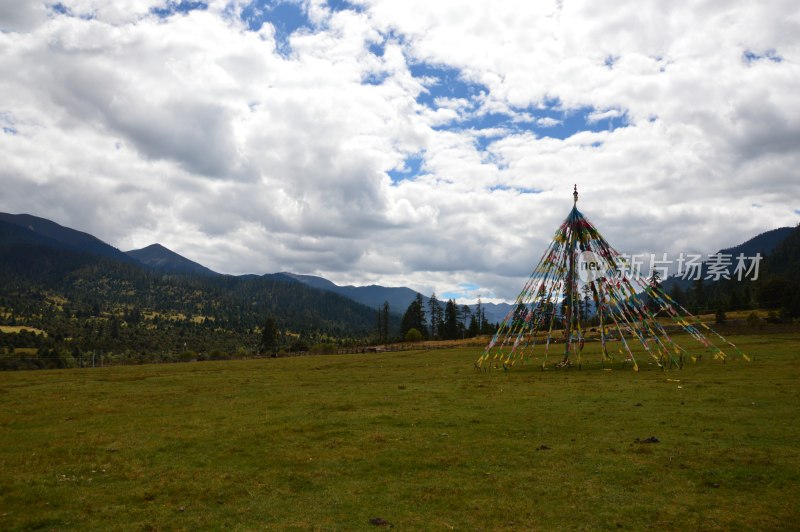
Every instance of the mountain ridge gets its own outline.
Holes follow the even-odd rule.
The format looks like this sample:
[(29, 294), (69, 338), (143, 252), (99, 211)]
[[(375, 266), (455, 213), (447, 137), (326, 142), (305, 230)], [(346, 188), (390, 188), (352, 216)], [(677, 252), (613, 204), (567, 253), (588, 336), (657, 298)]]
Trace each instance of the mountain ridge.
[(140, 249), (125, 251), (124, 253), (141, 263), (156, 270), (166, 273), (186, 273), (211, 276), (222, 275), (208, 268), (181, 255), (158, 243), (155, 243)]
[[(35, 358), (24, 353), (0, 359), (0, 370), (32, 367), (74, 367), (91, 350), (128, 363), (193, 359), (200, 352), (206, 357), (247, 356), (259, 352), (261, 330), (273, 319), (284, 352), (303, 351), (316, 344), (335, 350), (337, 345), (361, 346), (398, 337), (405, 300), (395, 300), (388, 327), (384, 327), (378, 308), (388, 294), (417, 298), (418, 293), (408, 288), (388, 288), (378, 285), (341, 287), (322, 277), (286, 273), (235, 276), (218, 274), (158, 244), (126, 254), (89, 235), (35, 216), (0, 214), (0, 325), (23, 325), (45, 331), (47, 336), (0, 333), (0, 339), (7, 347), (39, 349)], [(734, 308), (758, 303), (789, 318), (800, 314), (800, 226), (777, 245), (785, 230), (766, 232), (728, 251), (776, 250), (776, 256), (765, 259), (765, 281), (742, 283), (732, 281), (711, 283), (705, 298), (691, 304), (705, 308), (727, 304)], [(500, 322), (514, 305), (487, 303), (481, 305), (488, 322)], [(422, 296), (427, 311), (430, 299)], [(359, 303), (354, 296), (373, 304)]]
[[(376, 310), (344, 296), (305, 285), (283, 274), (233, 276), (218, 274), (182, 257), (161, 245), (151, 246), (140, 254), (142, 262), (91, 236), (36, 217), (8, 215), (0, 217), (0, 323), (8, 325), (23, 323), (45, 330), (54, 338), (73, 338), (76, 350), (82, 345), (96, 345), (115, 351), (122, 349), (174, 353), (183, 345), (196, 350), (217, 347), (233, 352), (258, 345), (255, 335), (268, 316), (274, 317), (287, 346), (297, 337), (318, 342), (331, 338), (346, 339), (350, 342), (371, 337), (377, 321)], [(400, 319), (390, 319), (390, 327), (397, 328)], [(184, 341), (177, 341), (175, 334), (183, 335)], [(113, 327), (113, 335), (108, 339), (109, 327)]]
[(331, 281), (322, 277), (288, 272), (281, 273), (298, 281), (313, 287), (334, 292), (374, 308), (380, 307), (384, 302), (388, 302), (390, 306), (390, 312), (401, 315), (416, 296), (418, 292), (406, 287), (387, 287), (375, 284), (362, 286), (344, 285), (346, 286), (337, 285)]
[[(753, 257), (760, 253), (763, 259), (767, 257), (784, 241), (794, 232), (795, 228), (791, 227), (781, 227), (765, 231), (749, 239), (742, 243), (732, 247), (719, 250), (717, 253), (730, 255), (735, 265), (737, 255), (743, 254), (747, 257)], [(672, 275), (663, 280), (662, 287), (665, 291), (669, 292), (677, 286), (682, 290), (686, 290), (690, 288), (693, 281), (690, 279), (685, 279), (676, 275)], [(707, 273), (707, 265), (704, 261), (700, 269), (700, 277), (705, 280)]]
[(747, 256), (755, 256), (757, 252), (765, 256), (771, 254), (775, 248), (793, 233), (795, 227), (781, 227), (763, 232), (738, 245), (728, 248), (720, 250), (719, 253), (731, 254), (735, 256), (742, 252)]
[(104, 242), (91, 234), (63, 226), (47, 219), (27, 214), (18, 214), (0, 213), (0, 221), (19, 227), (39, 236), (47, 238), (58, 243), (60, 247), (93, 254), (115, 259), (125, 262), (135, 262), (135, 260), (116, 248)]
[[(155, 271), (168, 274), (189, 274), (205, 276), (224, 276), (157, 243), (139, 249), (123, 252), (103, 242), (93, 235), (62, 226), (49, 220), (31, 215), (0, 213), (0, 222), (5, 222), (20, 228), (30, 230), (31, 234), (50, 239), (63, 247), (101, 255), (135, 262)], [(279, 272), (265, 275), (251, 274), (230, 277), (249, 279), (262, 277), (289, 282), (297, 282), (315, 289), (334, 293), (374, 309), (381, 307), (384, 302), (389, 302), (391, 314), (401, 316), (419, 293), (407, 287), (388, 287), (376, 284), (359, 286), (351, 285), (338, 285), (323, 277), (289, 272)], [(718, 252), (736, 256), (739, 252), (748, 256), (753, 256), (757, 253), (767, 256), (793, 232), (793, 227), (781, 227), (763, 232), (738, 245), (723, 249)], [(514, 306), (513, 303), (482, 303), (482, 308), (490, 322), (500, 322)], [(692, 281), (670, 275), (662, 284), (667, 291), (677, 284), (686, 290)], [(422, 295), (427, 306), (430, 297)], [(474, 312), (477, 304), (467, 305)]]

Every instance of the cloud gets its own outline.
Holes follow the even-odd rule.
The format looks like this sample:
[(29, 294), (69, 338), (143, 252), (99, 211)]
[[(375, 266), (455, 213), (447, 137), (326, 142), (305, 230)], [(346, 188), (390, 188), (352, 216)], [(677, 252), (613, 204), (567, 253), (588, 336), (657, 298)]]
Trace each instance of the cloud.
[(551, 117), (544, 117), (536, 119), (536, 123), (542, 127), (548, 128), (553, 127), (562, 123), (562, 121), (555, 119)]
[(43, 3), (33, 2), (19, 2), (15, 0), (0, 0), (0, 31), (5, 32), (24, 32), (29, 31), (36, 27), (45, 21), (47, 17), (47, 9)]
[(0, 1), (0, 103), (1, 211), (34, 213), (91, 233), (125, 250), (159, 242), (220, 272), (234, 273), (294, 272), (320, 274), (340, 283), (406, 285), (427, 293), (463, 293), (512, 300), (570, 207), (573, 183), (580, 187), (580, 207), (618, 250), (628, 252), (708, 252), (738, 243), (762, 231), (797, 222), (795, 201), (800, 195), (800, 52), (798, 10), (792, 2), (706, 4), (641, 2), (636, 9), (599, 7), (589, 1), (549, 3), (363, 0), (335, 7), (322, 0), (292, 3), (292, 19), (244, 0), (210, 0), (200, 9), (182, 9), (164, 0), (68, 0), (55, 10), (38, 3)]
[(613, 118), (617, 118), (623, 116), (623, 114), (620, 110), (616, 109), (612, 109), (603, 111), (596, 110), (590, 113), (587, 117), (587, 121), (591, 123)]

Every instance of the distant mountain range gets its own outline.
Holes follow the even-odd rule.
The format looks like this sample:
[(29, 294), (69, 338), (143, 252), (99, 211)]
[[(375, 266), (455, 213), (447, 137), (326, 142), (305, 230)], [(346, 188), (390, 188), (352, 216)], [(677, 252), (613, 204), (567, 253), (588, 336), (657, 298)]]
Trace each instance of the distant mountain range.
[[(0, 331), (0, 369), (80, 367), (97, 356), (109, 363), (137, 363), (248, 357), (266, 351), (259, 346), (276, 345), (282, 353), (314, 351), (334, 352), (342, 346), (364, 350), (369, 343), (397, 339), (401, 333), (401, 316), (418, 294), (407, 287), (339, 286), (321, 277), (284, 272), (261, 275), (223, 275), (157, 244), (124, 253), (93, 236), (32, 215), (0, 214), (0, 325), (29, 327), (47, 334)], [(754, 308), (755, 304), (772, 311), (770, 320), (791, 320), (800, 314), (800, 227), (766, 232), (726, 252), (765, 255), (763, 278), (756, 282), (719, 281), (685, 291), (681, 299), (695, 312), (724, 307), (736, 310)], [(507, 304), (482, 303), (482, 310), (489, 323), (499, 323), (514, 306)], [(376, 309), (387, 300), (392, 312), (387, 321)]]
[[(285, 277), (287, 281), (295, 281), (316, 289), (334, 293), (375, 309), (381, 307), (385, 301), (389, 303), (391, 313), (400, 317), (416, 297), (418, 292), (406, 287), (387, 287), (379, 285), (357, 286), (350, 285), (340, 286), (323, 277), (285, 272), (281, 272), (273, 275)], [(140, 250), (133, 250), (125, 253), (151, 268), (166, 273), (183, 273), (205, 275), (221, 275), (180, 255), (159, 244), (154, 244)], [(487, 320), (494, 323), (501, 322), (514, 305), (504, 303), (482, 303)], [(429, 300), (428, 296), (422, 295), (427, 306)], [(477, 305), (469, 305), (470, 309), (474, 312)]]
[(417, 291), (404, 287), (386, 287), (377, 285), (361, 286), (339, 286), (328, 280), (321, 277), (282, 272), (283, 275), (312, 287), (336, 293), (376, 309), (385, 302), (389, 302), (391, 313), (402, 314), (417, 295)]
[[(15, 229), (8, 231), (5, 237), (7, 243), (11, 232), (15, 233), (18, 240), (22, 235), (27, 242), (35, 242), (55, 248), (91, 254), (126, 262), (140, 264), (154, 271), (166, 274), (187, 274), (213, 277), (222, 275), (157, 243), (144, 248), (123, 252), (86, 233), (65, 227), (46, 219), (26, 214), (15, 214), (0, 213), (0, 220)], [(417, 294), (414, 290), (403, 287), (385, 287), (376, 285), (364, 286), (339, 286), (324, 278), (287, 272), (271, 274), (274, 279), (299, 283), (314, 289), (335, 293), (357, 302), (375, 309), (388, 300), (393, 314), (402, 314)], [(260, 277), (251, 274), (236, 277), (250, 279)]]
[[(85, 333), (74, 329), (76, 322), (65, 321), (54, 314), (54, 310), (65, 313), (65, 318), (106, 317), (135, 313), (137, 324), (144, 315), (155, 322), (130, 339), (126, 345), (139, 345), (143, 341), (152, 349), (160, 349), (165, 337), (172, 343), (175, 332), (170, 323), (189, 320), (198, 330), (191, 333), (204, 337), (206, 344), (213, 344), (213, 333), (232, 342), (252, 335), (269, 315), (277, 316), (281, 330), (316, 338), (366, 338), (372, 334), (377, 322), (377, 310), (335, 293), (314, 288), (284, 274), (230, 276), (218, 274), (159, 245), (125, 253), (90, 235), (35, 216), (0, 213), (0, 306), (29, 325), (48, 318), (45, 330), (61, 329), (63, 337), (75, 337)], [(171, 317), (163, 325), (164, 333), (155, 334), (161, 316)], [(394, 317), (389, 325), (399, 328), (399, 318)]]
[[(772, 254), (776, 247), (787, 239), (795, 230), (795, 228), (789, 227), (782, 227), (764, 232), (736, 246), (720, 250), (718, 253), (730, 255), (734, 260), (740, 254), (744, 254), (745, 257), (752, 257), (759, 253), (762, 257), (766, 257)], [(673, 289), (676, 285), (685, 290), (689, 289), (692, 284), (692, 280), (679, 277), (673, 275), (663, 281), (662, 288), (668, 292)], [(704, 262), (700, 271), (700, 277), (704, 279), (708, 271), (706, 264)]]
[[(123, 252), (103, 242), (92, 235), (62, 226), (49, 220), (26, 214), (15, 214), (0, 213), (0, 236), (7, 247), (14, 237), (19, 240), (23, 234), (27, 241), (60, 249), (96, 255), (130, 264), (139, 264), (153, 271), (165, 274), (190, 275), (205, 277), (235, 277), (220, 274), (198, 263), (184, 257), (159, 244), (153, 244), (141, 249)], [(298, 283), (316, 290), (333, 293), (376, 310), (387, 301), (392, 313), (398, 316), (402, 314), (417, 295), (416, 291), (406, 287), (387, 287), (378, 285), (360, 286), (340, 286), (322, 277), (285, 272), (268, 275), (274, 281)], [(790, 227), (784, 227), (762, 233), (737, 246), (719, 251), (735, 256), (742, 252), (749, 257), (759, 253), (766, 257), (795, 230)], [(482, 307), (489, 322), (500, 322), (513, 308), (512, 304), (483, 303)], [(672, 276), (663, 282), (666, 290), (677, 284), (686, 289), (692, 282)], [(236, 276), (239, 280), (255, 279), (262, 277), (257, 275)], [(423, 295), (426, 305), (429, 298)], [(476, 305), (470, 305), (471, 310), (475, 310)]]

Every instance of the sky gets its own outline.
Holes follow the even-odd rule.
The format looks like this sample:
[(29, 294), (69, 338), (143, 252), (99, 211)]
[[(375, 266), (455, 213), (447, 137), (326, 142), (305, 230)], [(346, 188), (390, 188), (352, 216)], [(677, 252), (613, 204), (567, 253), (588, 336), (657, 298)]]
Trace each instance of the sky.
[(91, 234), (124, 251), (159, 243), (216, 271), (229, 274), (289, 272), (320, 275), (339, 284), (401, 286), (463, 302), (513, 300), (571, 207), (573, 184), (580, 190), (579, 209), (623, 253), (708, 253), (737, 244), (764, 231), (800, 222), (800, 5), (794, 0), (635, 1), (610, 4), (589, 1), (315, 0), (90, 0), (36, 1), (0, 0), (0, 212), (33, 214)]

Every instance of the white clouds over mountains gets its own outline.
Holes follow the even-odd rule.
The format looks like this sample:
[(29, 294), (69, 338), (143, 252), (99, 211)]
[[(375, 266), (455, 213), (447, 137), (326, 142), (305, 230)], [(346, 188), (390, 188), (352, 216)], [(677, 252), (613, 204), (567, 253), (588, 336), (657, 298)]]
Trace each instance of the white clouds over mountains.
[(338, 282), (407, 285), (424, 292), (455, 293), (469, 285), (469, 296), (512, 298), (570, 206), (572, 183), (580, 185), (582, 210), (618, 249), (628, 252), (714, 251), (776, 226), (796, 224), (800, 200), (800, 11), (794, 2), (637, 2), (610, 10), (592, 2), (335, 1), (246, 1), (74, 0), (53, 3), (0, 0), (0, 151), (1, 211), (35, 214), (89, 232), (125, 250), (158, 242), (215, 270), (232, 273), (294, 272), (320, 274)]

